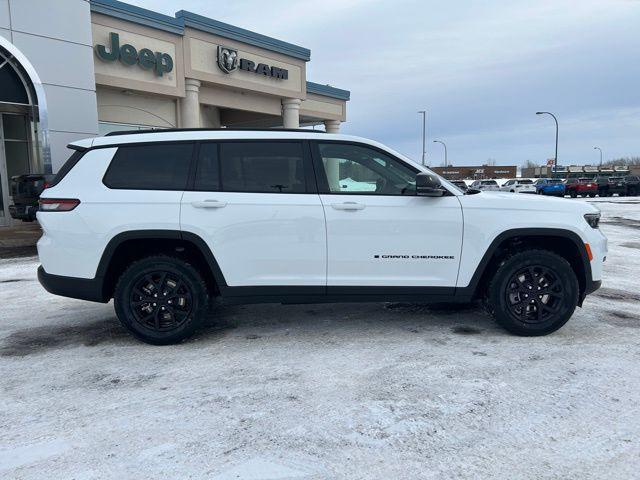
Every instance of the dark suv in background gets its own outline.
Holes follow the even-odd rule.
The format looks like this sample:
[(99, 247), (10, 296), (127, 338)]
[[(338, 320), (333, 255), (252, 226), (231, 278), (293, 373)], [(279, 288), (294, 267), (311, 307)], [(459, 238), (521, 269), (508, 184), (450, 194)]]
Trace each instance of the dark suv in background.
[(10, 177), (10, 193), (13, 200), (13, 204), (9, 206), (9, 211), (12, 218), (29, 222), (35, 221), (38, 208), (38, 202), (40, 195), (52, 180), (55, 175), (45, 174), (27, 174), (23, 175)]
[(629, 175), (624, 178), (624, 182), (626, 189), (626, 195), (633, 196), (637, 196), (640, 192), (640, 177), (633, 175)]

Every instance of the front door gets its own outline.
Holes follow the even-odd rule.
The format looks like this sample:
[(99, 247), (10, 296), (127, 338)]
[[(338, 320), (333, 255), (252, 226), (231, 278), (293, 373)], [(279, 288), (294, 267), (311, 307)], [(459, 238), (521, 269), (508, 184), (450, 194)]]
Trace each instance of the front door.
[[(250, 292), (256, 295), (278, 293), (278, 289), (267, 288), (282, 286), (302, 286), (305, 293), (324, 293), (326, 278), (326, 235), (323, 209), (317, 192), (313, 191), (313, 172), (307, 145), (300, 141), (236, 141), (202, 142), (199, 148), (198, 161), (190, 190), (183, 194), (181, 214), (181, 230), (196, 234), (205, 240), (219, 265), (228, 287), (253, 287)], [(295, 293), (295, 289), (287, 288), (286, 293)]]
[(317, 142), (314, 147), (315, 166), (327, 223), (328, 265), (328, 291), (337, 293), (341, 289), (331, 287), (449, 287), (453, 289), (456, 284), (462, 244), (463, 224), (461, 205), (456, 196), (424, 197), (415, 195), (415, 176), (418, 171), (415, 167), (380, 150), (363, 144), (340, 142)]

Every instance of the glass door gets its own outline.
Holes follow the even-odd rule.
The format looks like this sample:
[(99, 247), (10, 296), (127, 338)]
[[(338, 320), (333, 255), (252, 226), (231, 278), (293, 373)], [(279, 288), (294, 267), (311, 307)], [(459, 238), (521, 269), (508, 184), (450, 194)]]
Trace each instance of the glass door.
[(0, 221), (0, 225), (8, 225), (10, 221), (8, 209), (10, 202), (10, 181), (11, 177), (30, 173), (30, 153), (28, 117), (22, 114), (4, 113), (0, 117)]
[(8, 180), (6, 166), (6, 158), (4, 146), (4, 139), (3, 130), (2, 115), (0, 115), (0, 227), (9, 225), (9, 218), (8, 205), (9, 201), (8, 194)]

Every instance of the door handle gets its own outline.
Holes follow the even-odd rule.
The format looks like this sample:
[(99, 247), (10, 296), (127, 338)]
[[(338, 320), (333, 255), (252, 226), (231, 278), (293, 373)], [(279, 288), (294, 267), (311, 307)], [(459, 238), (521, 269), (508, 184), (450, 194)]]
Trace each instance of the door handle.
[(211, 199), (212, 200), (197, 201), (191, 202), (191, 205), (196, 208), (221, 208), (226, 206), (228, 202), (224, 202)]
[(331, 204), (332, 208), (336, 209), (337, 210), (362, 210), (366, 207), (364, 206), (366, 205), (355, 202), (346, 202), (342, 203), (337, 203)]

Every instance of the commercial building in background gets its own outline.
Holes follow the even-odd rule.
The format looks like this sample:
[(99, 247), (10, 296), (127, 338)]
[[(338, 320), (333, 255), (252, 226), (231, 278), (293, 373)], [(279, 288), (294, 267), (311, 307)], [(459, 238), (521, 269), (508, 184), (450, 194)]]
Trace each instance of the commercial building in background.
[(9, 225), (9, 177), (27, 173), (56, 172), (68, 156), (66, 145), (73, 140), (116, 130), (177, 127), (194, 128), (200, 127), (297, 128), (301, 126), (322, 125), (327, 131), (336, 133), (346, 118), (346, 103), (351, 95), (348, 91), (307, 81), (306, 66), (311, 57), (308, 49), (182, 10), (171, 17), (114, 0), (0, 0), (0, 226)]
[[(557, 170), (556, 177), (567, 178), (575, 177), (588, 178), (593, 178), (599, 176), (615, 176), (636, 175), (640, 175), (640, 165), (608, 166), (574, 165), (566, 166), (558, 165)], [(548, 178), (554, 176), (553, 168), (550, 166), (541, 166), (539, 167), (526, 167), (522, 169), (521, 177), (534, 178)]]
[(452, 180), (461, 180), (466, 179), (471, 180), (495, 178), (516, 178), (517, 168), (516, 166), (491, 166), (483, 165), (480, 166), (431, 167), (432, 170), (445, 178)]

